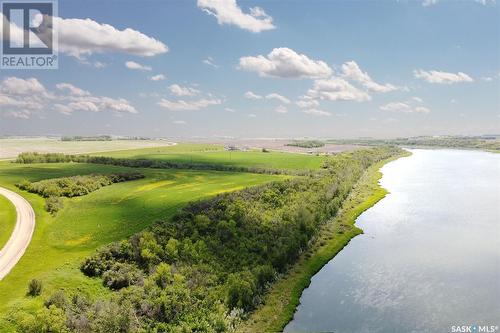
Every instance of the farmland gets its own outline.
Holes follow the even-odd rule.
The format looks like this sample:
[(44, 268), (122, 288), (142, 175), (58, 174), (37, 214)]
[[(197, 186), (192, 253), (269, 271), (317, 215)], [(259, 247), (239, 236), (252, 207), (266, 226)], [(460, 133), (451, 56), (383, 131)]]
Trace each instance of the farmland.
[(117, 158), (123, 158), (144, 159), (194, 164), (213, 164), (225, 166), (264, 168), (296, 170), (303, 169), (319, 169), (326, 157), (313, 155), (299, 154), (293, 154), (273, 151), (269, 152), (263, 152), (259, 150), (241, 151), (230, 151), (224, 150), (223, 146), (207, 144), (196, 144), (182, 143), (174, 146), (160, 147), (132, 150), (127, 150), (92, 154), (97, 156), (107, 156)]
[[(122, 239), (142, 230), (157, 220), (167, 218), (187, 203), (228, 191), (233, 191), (281, 178), (276, 176), (238, 173), (141, 169), (145, 179), (112, 185), (79, 198), (64, 199), (64, 208), (54, 217), (44, 211), (44, 199), (38, 195), (20, 191), (14, 185), (24, 179), (33, 182), (53, 178), (96, 173), (104, 174), (124, 172), (131, 169), (121, 167), (83, 164), (39, 164), (21, 165), (8, 162), (0, 162), (0, 185), (22, 194), (31, 204), (35, 210), (37, 222), (35, 233), (26, 254), (10, 274), (0, 282), (0, 313), (4, 316), (18, 308), (35, 309), (41, 305), (41, 299), (33, 299), (25, 297), (26, 287), (30, 278), (37, 278), (44, 281), (43, 295), (49, 295), (56, 289), (72, 290), (77, 289), (95, 296), (101, 295), (106, 292), (98, 281), (84, 277), (77, 268), (81, 260), (99, 246)], [(7, 329), (0, 326), (0, 330)]]

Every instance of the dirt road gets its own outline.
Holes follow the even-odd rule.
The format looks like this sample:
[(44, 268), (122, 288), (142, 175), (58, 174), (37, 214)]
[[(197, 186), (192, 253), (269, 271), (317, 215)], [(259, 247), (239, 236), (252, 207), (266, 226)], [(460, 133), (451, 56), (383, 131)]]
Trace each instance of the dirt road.
[(0, 281), (4, 278), (22, 257), (30, 242), (32, 237), (35, 225), (35, 214), (30, 204), (23, 197), (16, 193), (1, 187), (0, 188), (0, 195), (2, 195), (12, 202), (16, 209), (17, 218), (15, 226), (11, 236), (5, 246), (0, 251)]

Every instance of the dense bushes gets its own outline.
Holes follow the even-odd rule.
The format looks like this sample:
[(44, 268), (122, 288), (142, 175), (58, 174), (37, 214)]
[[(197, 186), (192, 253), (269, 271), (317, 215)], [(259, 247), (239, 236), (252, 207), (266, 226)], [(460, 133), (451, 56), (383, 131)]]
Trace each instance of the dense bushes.
[[(27, 180), (15, 185), (24, 190), (38, 194), (46, 198), (53, 197), (69, 197), (82, 196), (97, 190), (102, 187), (115, 183), (144, 178), (144, 175), (139, 173), (119, 173), (121, 174), (98, 175), (95, 174), (69, 177), (50, 179), (32, 183)], [(50, 201), (51, 206), (58, 203)]]

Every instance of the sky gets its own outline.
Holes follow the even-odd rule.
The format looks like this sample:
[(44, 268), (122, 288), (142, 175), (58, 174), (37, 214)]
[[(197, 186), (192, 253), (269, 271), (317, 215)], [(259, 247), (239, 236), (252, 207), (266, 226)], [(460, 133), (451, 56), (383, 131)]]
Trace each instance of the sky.
[(454, 134), (471, 135), (500, 133), (500, 13), (498, 2), (492, 0), (336, 1), (240, 1), (230, 0), (164, 1), (157, 0), (81, 1), (59, 0), (55, 28), (59, 41), (59, 67), (54, 70), (0, 70), (0, 135), (95, 135), (102, 134), (155, 137), (317, 137), (344, 138), (371, 137), (382, 138)]

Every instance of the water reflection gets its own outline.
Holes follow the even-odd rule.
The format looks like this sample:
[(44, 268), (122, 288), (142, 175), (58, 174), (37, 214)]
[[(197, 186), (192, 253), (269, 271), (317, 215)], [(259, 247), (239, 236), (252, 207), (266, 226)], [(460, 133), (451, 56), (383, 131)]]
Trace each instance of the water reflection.
[(359, 217), (357, 223), (366, 233), (356, 238), (318, 273), (314, 276), (310, 287), (304, 291), (294, 319), (286, 328), (287, 332), (451, 332), (451, 325), (500, 325), (500, 155), (482, 152), (449, 150), (412, 150), (413, 156), (384, 165), (381, 185), (390, 191), (389, 195)]

